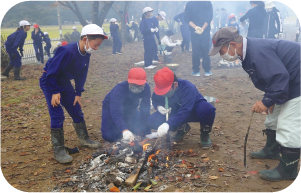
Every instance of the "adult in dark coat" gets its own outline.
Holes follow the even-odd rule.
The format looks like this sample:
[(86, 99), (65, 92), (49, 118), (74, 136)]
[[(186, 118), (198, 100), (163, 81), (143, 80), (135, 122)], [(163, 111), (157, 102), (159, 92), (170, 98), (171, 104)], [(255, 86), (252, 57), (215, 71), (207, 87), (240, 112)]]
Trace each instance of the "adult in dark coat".
[(244, 22), (247, 19), (249, 19), (249, 24), (248, 33), (247, 37), (262, 38), (263, 38), (263, 30), (264, 22), (266, 17), (266, 13), (265, 6), (264, 2), (260, 1), (250, 1), (250, 3), (253, 8), (248, 11), (245, 15), (240, 18), (240, 22)]
[(266, 130), (264, 130), (267, 135), (267, 141), (265, 146), (262, 150), (250, 153), (251, 158), (270, 159), (280, 159), (279, 165), (273, 169), (260, 171), (260, 176), (264, 179), (271, 181), (291, 180), (296, 178), (298, 174), (298, 164), (300, 157), (300, 149), (301, 115), (300, 107), (301, 103), (300, 90), (300, 44), (290, 41), (275, 39), (244, 38), (238, 34), (237, 28), (232, 27), (228, 27), (219, 30), (213, 37), (214, 47), (209, 55), (214, 55), (219, 52), (222, 58), (231, 62), (239, 57), (242, 61), (242, 67), (247, 72), (255, 87), (264, 92), (263, 98), (255, 103), (252, 108), (251, 112), (261, 113), (265, 112), (267, 115), (265, 123)]

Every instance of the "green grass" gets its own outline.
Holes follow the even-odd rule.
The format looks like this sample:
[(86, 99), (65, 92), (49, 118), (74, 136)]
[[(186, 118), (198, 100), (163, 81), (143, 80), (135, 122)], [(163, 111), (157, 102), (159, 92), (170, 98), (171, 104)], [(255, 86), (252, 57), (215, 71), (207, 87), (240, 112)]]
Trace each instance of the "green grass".
[[(58, 38), (60, 37), (59, 32), (59, 26), (40, 26), (41, 30), (44, 32), (48, 32), (50, 38)], [(7, 36), (16, 31), (16, 28), (1, 28), (1, 35), (3, 35)], [(68, 32), (72, 33), (72, 28), (74, 25), (63, 25), (62, 28), (62, 33), (63, 35)], [(27, 34), (27, 39), (25, 40), (30, 40), (31, 38), (31, 32), (33, 31), (33, 27), (31, 27)], [(109, 32), (109, 24), (103, 24), (104, 30), (105, 32)], [(81, 32), (83, 26), (79, 25), (75, 25), (76, 26), (78, 31)]]

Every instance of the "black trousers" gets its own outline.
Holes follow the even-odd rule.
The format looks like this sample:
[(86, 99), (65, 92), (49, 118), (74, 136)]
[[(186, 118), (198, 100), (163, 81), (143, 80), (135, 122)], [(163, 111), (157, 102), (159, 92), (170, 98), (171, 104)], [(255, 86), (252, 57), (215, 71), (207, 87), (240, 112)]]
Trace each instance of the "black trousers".
[(192, 69), (194, 73), (196, 73), (200, 71), (200, 61), (201, 57), (203, 59), (202, 64), (202, 66), (205, 72), (209, 72), (211, 69), (210, 63), (211, 63), (209, 54), (210, 38), (210, 32), (209, 30), (205, 30), (201, 35), (198, 34), (193, 31), (191, 33), (192, 53)]
[(172, 51), (174, 47), (172, 47), (166, 46), (165, 49), (167, 52), (171, 52)]

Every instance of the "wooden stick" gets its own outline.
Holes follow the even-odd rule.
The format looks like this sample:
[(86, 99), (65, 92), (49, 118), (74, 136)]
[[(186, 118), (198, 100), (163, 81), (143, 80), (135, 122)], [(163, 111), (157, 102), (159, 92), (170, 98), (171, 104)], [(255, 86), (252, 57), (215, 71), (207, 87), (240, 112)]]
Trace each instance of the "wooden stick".
[(249, 132), (251, 126), (252, 120), (254, 113), (254, 111), (251, 116), (250, 122), (248, 128), (247, 133), (245, 137), (244, 146), (244, 166), (247, 167), (246, 162), (246, 148), (247, 140)]

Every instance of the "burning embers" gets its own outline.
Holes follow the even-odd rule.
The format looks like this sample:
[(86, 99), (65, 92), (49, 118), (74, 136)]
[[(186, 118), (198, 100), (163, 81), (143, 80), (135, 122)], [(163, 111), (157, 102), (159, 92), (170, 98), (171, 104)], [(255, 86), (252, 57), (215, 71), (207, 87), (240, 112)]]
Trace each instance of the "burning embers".
[(154, 154), (149, 155), (148, 160), (146, 166), (151, 167), (157, 167), (161, 166), (162, 167), (167, 167), (165, 168), (169, 167), (169, 156), (166, 156), (166, 154), (160, 154), (161, 150), (156, 150), (158, 151)]

